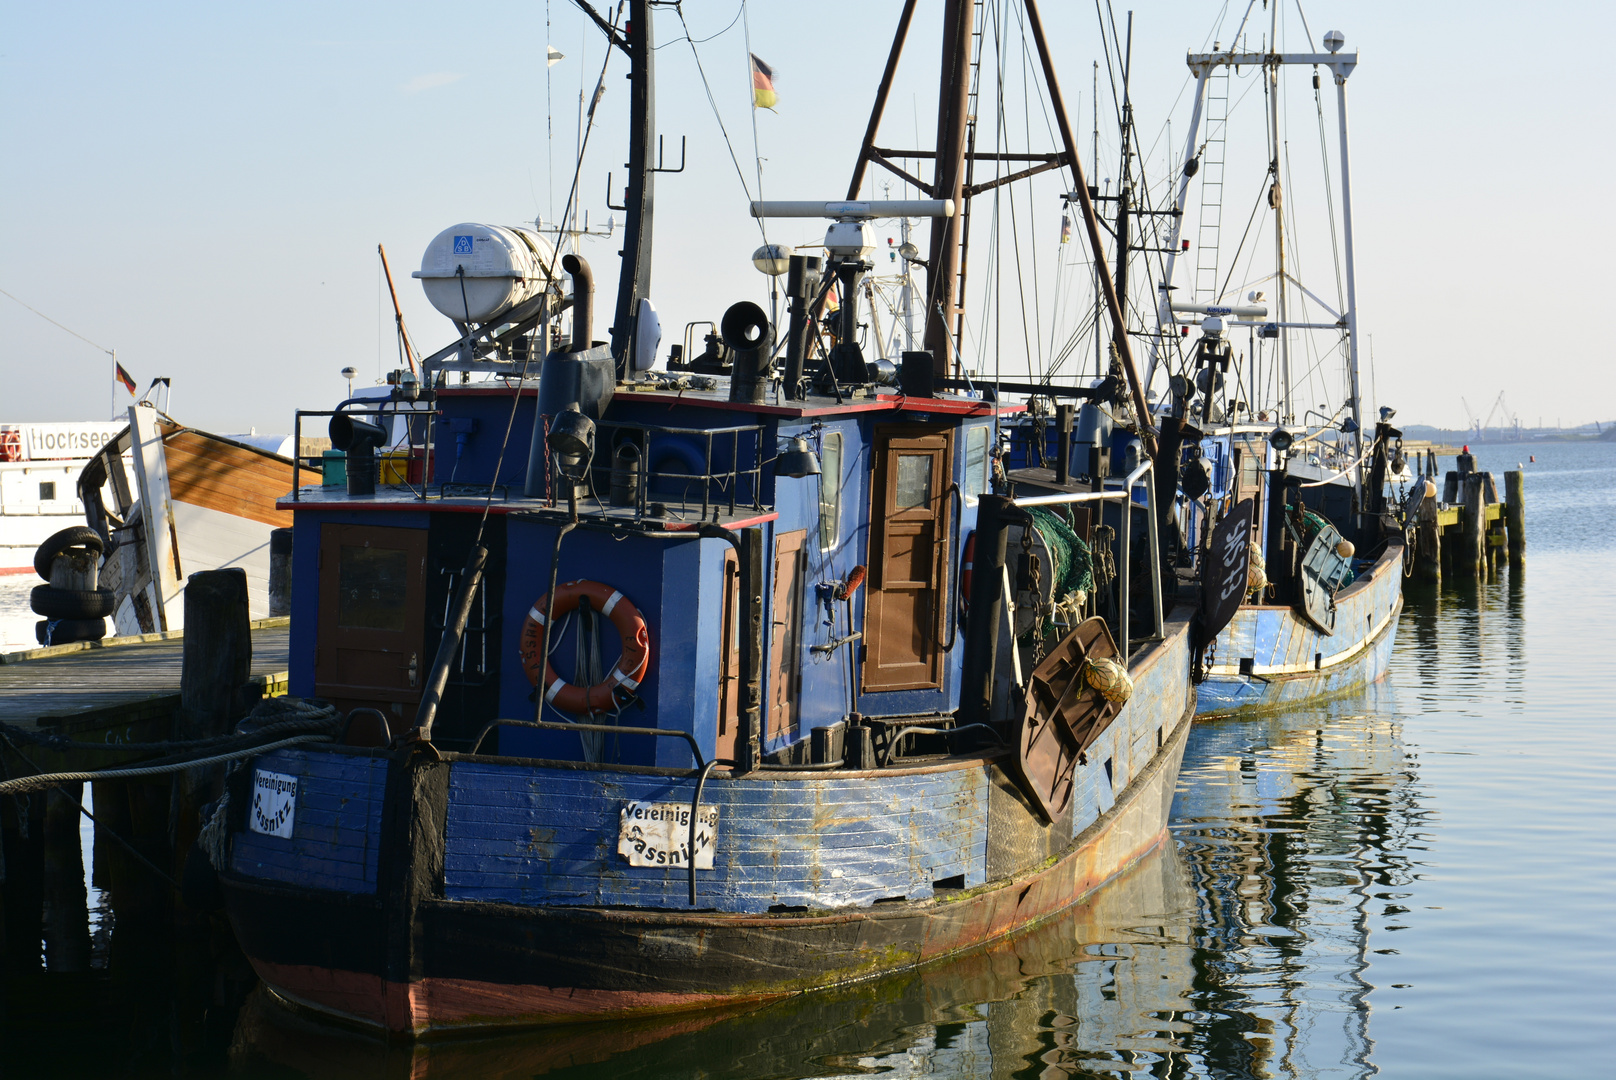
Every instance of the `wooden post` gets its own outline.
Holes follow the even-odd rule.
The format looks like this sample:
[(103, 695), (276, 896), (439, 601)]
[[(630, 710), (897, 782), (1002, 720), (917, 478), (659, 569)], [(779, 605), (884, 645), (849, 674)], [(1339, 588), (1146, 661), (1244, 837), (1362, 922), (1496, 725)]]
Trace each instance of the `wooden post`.
[(742, 737), (739, 771), (746, 772), (757, 768), (761, 762), (763, 738), (762, 674), (765, 661), (763, 612), (764, 562), (762, 529), (754, 526), (740, 531), (741, 542), (738, 552), (742, 639), (740, 643), (740, 717)]
[(1477, 580), (1485, 580), (1487, 573), (1484, 546), (1485, 540), (1484, 523), (1483, 479), (1479, 474), (1471, 473), (1463, 478), (1462, 504), (1460, 513), (1461, 525), (1461, 544), (1459, 554), (1459, 570)]
[[(176, 739), (197, 739), (227, 734), (253, 704), (247, 693), (251, 671), (252, 646), (247, 581), (244, 569), (232, 568), (190, 574), (184, 592), (185, 631), (181, 677), (181, 705), (172, 730)], [(198, 833), (200, 807), (218, 796), (218, 775), (195, 778), (189, 773), (180, 773), (176, 782), (174, 874), (179, 880), (185, 857)]]
[(79, 825), (80, 816), (77, 802), (82, 796), (83, 783), (73, 783), (45, 792), (43, 891), (42, 919), (46, 969), (51, 972), (80, 973), (90, 970), (91, 947)]
[(268, 592), (269, 617), (290, 616), (293, 542), (293, 534), (291, 528), (273, 529), (270, 540), (270, 566)]
[(175, 738), (192, 739), (227, 734), (243, 710), (242, 691), (250, 679), (252, 646), (246, 572), (240, 567), (200, 572), (190, 575), (184, 592), (186, 629), (181, 672), (181, 708), (175, 727)]
[[(1433, 493), (1422, 501), (1419, 512), (1416, 539), (1416, 571), (1421, 580), (1438, 583), (1441, 578), (1441, 529), (1438, 522), (1438, 505)], [(1422, 479), (1421, 483), (1428, 483), (1428, 491), (1434, 491), (1434, 484)]]
[(12, 972), (37, 972), (40, 963), (44, 837), (44, 819), (45, 798), (41, 791), (0, 799), (0, 836), (3, 840), (4, 879), (3, 894), (6, 959)]
[(1505, 472), (1505, 511), (1509, 559), (1512, 569), (1524, 568), (1526, 539), (1524, 519), (1524, 471), (1517, 470)]

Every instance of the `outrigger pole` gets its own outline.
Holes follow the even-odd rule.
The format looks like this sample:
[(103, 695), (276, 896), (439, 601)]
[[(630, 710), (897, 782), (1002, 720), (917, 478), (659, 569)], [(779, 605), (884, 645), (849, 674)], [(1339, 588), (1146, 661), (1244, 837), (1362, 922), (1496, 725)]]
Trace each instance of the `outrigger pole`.
[[(917, 0), (906, 0), (849, 188), (849, 200), (857, 197), (867, 162), (874, 161), (936, 199), (953, 199), (960, 210), (952, 217), (934, 221), (928, 272), (926, 348), (932, 352), (935, 372), (945, 374), (948, 355), (959, 353), (948, 324), (962, 308), (958, 279), (964, 228), (964, 200), (991, 187), (1064, 165), (1072, 169), (1091, 252), (1099, 265), (1108, 262), (1089, 190), (1035, 0), (1023, 0), (1060, 133), (1063, 152), (1044, 155), (977, 154), (966, 149), (966, 126), (969, 92), (969, 56), (975, 8), (973, 0), (947, 0), (943, 28), (943, 56), (937, 153), (880, 149), (874, 142)], [(1142, 381), (1129, 343), (1124, 314), (1114, 282), (1104, 273), (1098, 275), (1112, 324), (1113, 344), (1126, 376), (1141, 438), (1152, 457), (1158, 452)], [(967, 160), (1013, 160), (1035, 162), (1031, 167), (991, 183), (966, 185), (964, 181)], [(934, 157), (934, 183), (928, 184), (898, 167), (891, 159)]]

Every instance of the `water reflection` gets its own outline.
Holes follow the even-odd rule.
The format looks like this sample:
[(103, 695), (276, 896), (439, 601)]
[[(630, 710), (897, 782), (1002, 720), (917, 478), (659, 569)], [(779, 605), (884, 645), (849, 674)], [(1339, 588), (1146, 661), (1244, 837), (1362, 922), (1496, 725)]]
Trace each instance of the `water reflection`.
[(367, 1077), (516, 1077), (799, 1078), (877, 1073), (891, 1077), (1105, 1076), (1165, 1067), (1189, 1027), (1177, 1018), (1189, 1010), (1194, 967), (1189, 939), (1194, 907), (1184, 866), (1175, 849), (1167, 846), (1105, 891), (1097, 902), (1007, 942), (931, 968), (865, 986), (806, 995), (733, 1015), (700, 1014), (634, 1025), (580, 1026), (505, 1038), (390, 1047), (293, 1016), (260, 991), (248, 1002), (230, 1055), (234, 1073), (248, 1076)]
[(1384, 687), (1348, 701), (1258, 720), (1214, 722), (1194, 729), (1175, 806), (1175, 834), (1181, 843), (1198, 901), (1195, 997), (1200, 1010), (1185, 1045), (1201, 1067), (1173, 1075), (1367, 1075), (1373, 1072), (1368, 1001), (1372, 945), (1394, 946), (1375, 932), (1401, 929), (1393, 923), (1419, 870), (1427, 835), (1413, 758), (1406, 751)]

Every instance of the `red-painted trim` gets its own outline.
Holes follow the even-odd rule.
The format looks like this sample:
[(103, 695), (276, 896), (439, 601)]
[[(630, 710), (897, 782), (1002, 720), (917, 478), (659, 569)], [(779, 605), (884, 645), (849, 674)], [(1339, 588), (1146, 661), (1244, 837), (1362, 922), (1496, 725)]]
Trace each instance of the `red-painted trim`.
[(31, 564), (26, 566), (6, 567), (0, 567), (0, 576), (16, 574), (31, 573), (36, 570)]

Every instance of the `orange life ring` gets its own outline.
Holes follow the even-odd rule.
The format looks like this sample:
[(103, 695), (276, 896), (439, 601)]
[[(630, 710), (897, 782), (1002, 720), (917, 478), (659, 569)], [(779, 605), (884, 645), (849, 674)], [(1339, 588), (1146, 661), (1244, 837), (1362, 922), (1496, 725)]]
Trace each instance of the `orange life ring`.
[(963, 548), (959, 587), (959, 599), (962, 612), (968, 612), (973, 579), (975, 536), (975, 529), (967, 535)]
[(594, 581), (578, 580), (559, 585), (556, 591), (551, 618), (557, 618), (576, 609), (581, 599), (587, 597), (594, 609), (609, 617), (621, 636), (622, 654), (602, 681), (586, 689), (563, 681), (546, 659), (541, 657), (549, 595), (541, 596), (529, 612), (520, 632), (519, 651), (523, 668), (530, 682), (538, 685), (538, 670), (542, 662), (545, 700), (565, 712), (580, 714), (615, 711), (614, 691), (619, 685), (631, 691), (637, 688), (649, 665), (650, 645), (646, 622), (632, 602), (612, 586)]

